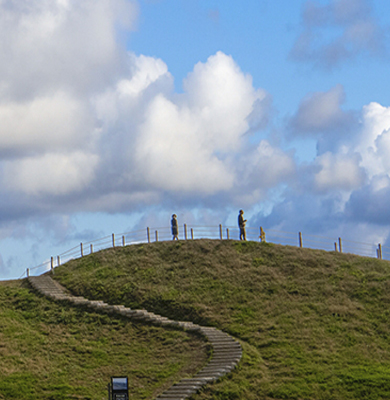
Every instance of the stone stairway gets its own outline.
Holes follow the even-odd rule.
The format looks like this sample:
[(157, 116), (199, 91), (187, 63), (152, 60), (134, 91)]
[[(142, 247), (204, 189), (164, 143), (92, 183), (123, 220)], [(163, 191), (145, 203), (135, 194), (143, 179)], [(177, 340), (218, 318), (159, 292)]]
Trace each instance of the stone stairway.
[(62, 286), (57, 282), (52, 279), (48, 274), (28, 278), (32, 287), (40, 293), (57, 301), (66, 301), (75, 305), (81, 305), (97, 311), (121, 315), (135, 321), (146, 322), (154, 325), (175, 327), (186, 331), (199, 333), (206, 337), (213, 347), (213, 352), (212, 357), (208, 364), (194, 376), (188, 379), (183, 379), (157, 397), (158, 400), (183, 400), (188, 398), (205, 385), (218, 379), (233, 370), (239, 362), (242, 356), (242, 349), (240, 343), (231, 336), (215, 328), (209, 327), (205, 327), (189, 322), (176, 321), (157, 315), (146, 310), (133, 310), (122, 305), (110, 305), (102, 301), (92, 301), (82, 297), (72, 295)]

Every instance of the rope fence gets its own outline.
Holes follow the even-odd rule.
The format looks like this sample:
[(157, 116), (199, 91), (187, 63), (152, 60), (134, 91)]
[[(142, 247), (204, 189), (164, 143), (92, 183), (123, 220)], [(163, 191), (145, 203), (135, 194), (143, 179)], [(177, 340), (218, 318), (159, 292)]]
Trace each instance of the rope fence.
[[(330, 251), (349, 253), (361, 256), (390, 260), (390, 247), (379, 244), (373, 244), (332, 238), (323, 236), (306, 234), (274, 230), (265, 230), (261, 228), (247, 227), (246, 232), (247, 241), (265, 241), (270, 243)], [(37, 266), (27, 269), (19, 279), (44, 273), (73, 259), (79, 258), (107, 248), (123, 247), (129, 245), (172, 240), (170, 227), (149, 228), (107, 236), (91, 241), (82, 243), (48, 260)], [(230, 240), (239, 240), (240, 231), (238, 227), (220, 225), (216, 226), (191, 226), (184, 224), (179, 230), (179, 240), (209, 239)]]

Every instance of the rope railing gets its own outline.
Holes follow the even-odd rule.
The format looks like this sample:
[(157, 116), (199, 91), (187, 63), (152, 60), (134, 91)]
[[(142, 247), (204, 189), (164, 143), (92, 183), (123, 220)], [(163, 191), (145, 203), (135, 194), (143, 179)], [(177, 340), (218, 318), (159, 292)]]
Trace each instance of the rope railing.
[(390, 247), (388, 246), (378, 246), (378, 252), (379, 250), (383, 259), (390, 259)]
[[(338, 239), (317, 235), (313, 235), (275, 230), (267, 230), (260, 227), (246, 227), (246, 237), (248, 241), (266, 241), (271, 243), (316, 249), (349, 253), (364, 256), (390, 260), (390, 247), (377, 244)], [(114, 234), (80, 244), (42, 263), (27, 270), (19, 279), (32, 274), (39, 275), (50, 270), (54, 271), (54, 268), (68, 261), (82, 257), (104, 249), (143, 243), (148, 243), (172, 240), (170, 227), (164, 227), (152, 228), (148, 228), (119, 234)], [(220, 225), (216, 226), (201, 226), (184, 224), (179, 230), (179, 240), (211, 239), (228, 240), (239, 240), (240, 231), (238, 227)]]
[(333, 250), (338, 251), (337, 242), (334, 241), (334, 238), (316, 235), (305, 235), (304, 238), (302, 236), (302, 245), (299, 247), (303, 247), (315, 249), (321, 249), (329, 251)]
[[(343, 251), (345, 252), (363, 256), (367, 256), (369, 257), (376, 253), (377, 252), (380, 247), (375, 245), (361, 242), (351, 241), (344, 241)], [(376, 257), (380, 258), (382, 257), (378, 257), (378, 252)]]
[(299, 245), (299, 237), (297, 233), (283, 231), (275, 230), (269, 229), (271, 230), (266, 230), (266, 238), (268, 242), (271, 242), (276, 244), (291, 245), (295, 246)]

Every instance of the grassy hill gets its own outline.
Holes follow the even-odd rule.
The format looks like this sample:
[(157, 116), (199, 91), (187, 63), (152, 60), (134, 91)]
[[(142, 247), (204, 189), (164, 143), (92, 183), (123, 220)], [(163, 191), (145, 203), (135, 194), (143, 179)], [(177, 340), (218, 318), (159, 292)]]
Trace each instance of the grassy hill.
[(244, 350), (243, 361), (234, 373), (196, 395), (196, 399), (390, 399), (390, 263), (383, 261), (344, 254), (251, 242), (196, 240), (194, 241), (164, 242), (109, 249), (71, 262), (57, 269), (55, 277), (76, 294), (136, 308), (144, 308), (168, 317), (216, 326), (240, 339)]
[[(55, 269), (55, 278), (76, 294), (134, 308), (144, 308), (167, 317), (215, 326), (240, 339), (244, 352), (243, 360), (235, 371), (195, 396), (193, 400), (210, 399), (390, 399), (390, 262), (344, 254), (250, 242), (207, 240), (194, 241), (164, 242), (113, 248), (75, 260)], [(196, 361), (195, 369), (205, 362), (204, 343), (181, 332), (139, 325), (55, 303), (36, 295), (17, 283), (0, 284), (0, 399), (106, 399), (104, 389), (110, 375), (129, 375), (132, 399), (152, 399), (161, 387), (190, 373), (190, 357)], [(14, 395), (23, 382), (26, 388), (18, 397)]]
[(126, 320), (92, 312), (53, 302), (32, 292), (25, 281), (0, 282), (0, 399), (36, 400), (89, 399), (98, 400), (107, 399), (107, 385), (111, 376), (129, 375), (131, 399), (149, 399), (161, 393), (162, 387), (170, 387), (172, 383), (183, 377), (192, 375), (194, 371), (206, 362), (205, 342), (197, 338), (178, 331), (150, 327), (132, 323)]

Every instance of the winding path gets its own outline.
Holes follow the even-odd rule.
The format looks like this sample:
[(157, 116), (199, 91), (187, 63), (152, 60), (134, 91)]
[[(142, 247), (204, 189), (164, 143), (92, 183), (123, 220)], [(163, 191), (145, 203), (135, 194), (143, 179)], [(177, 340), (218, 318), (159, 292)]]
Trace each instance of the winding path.
[(115, 314), (119, 314), (135, 321), (146, 322), (154, 325), (176, 327), (185, 331), (199, 333), (206, 337), (213, 347), (213, 352), (212, 357), (208, 364), (191, 378), (187, 379), (183, 379), (157, 397), (158, 400), (185, 400), (205, 385), (218, 379), (233, 370), (239, 362), (242, 356), (242, 349), (240, 343), (231, 336), (215, 328), (202, 326), (188, 322), (175, 321), (144, 310), (133, 310), (122, 305), (110, 305), (101, 301), (92, 301), (82, 297), (72, 295), (61, 285), (46, 274), (34, 277), (29, 277), (28, 279), (32, 287), (40, 293), (57, 301), (66, 301), (76, 305), (81, 305), (98, 311)]

